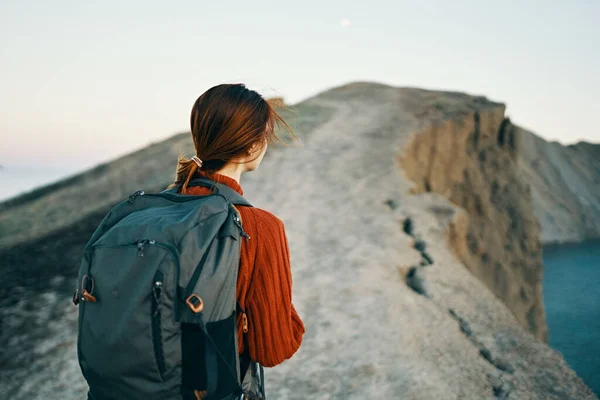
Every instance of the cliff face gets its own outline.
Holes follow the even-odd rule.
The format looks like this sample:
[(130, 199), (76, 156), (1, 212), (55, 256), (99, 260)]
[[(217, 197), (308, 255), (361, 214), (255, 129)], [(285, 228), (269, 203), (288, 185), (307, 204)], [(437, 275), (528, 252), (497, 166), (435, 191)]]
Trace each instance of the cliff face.
[(413, 189), (416, 193), (433, 192), (441, 194), (468, 212), (465, 220), (451, 225), (450, 242), (465, 265), (501, 299), (515, 315), (520, 323), (542, 340), (546, 340), (547, 332), (542, 297), (542, 263), (539, 225), (534, 215), (530, 192), (525, 182), (521, 180), (517, 160), (517, 144), (516, 129), (504, 116), (504, 106), (497, 106), (475, 111), (470, 111), (463, 115), (435, 123), (417, 133), (401, 158), (401, 163), (410, 179), (417, 185)]
[(542, 227), (542, 239), (543, 243), (581, 241), (586, 239), (600, 237), (600, 146), (583, 142), (574, 145), (564, 146), (554, 142), (550, 143), (530, 132), (517, 127), (516, 134), (519, 139), (518, 164), (520, 173), (531, 188), (535, 214)]
[[(292, 259), (294, 303), (307, 328), (301, 350), (290, 360), (267, 372), (267, 391), (270, 399), (381, 399), (402, 397), (412, 399), (595, 399), (592, 393), (566, 364), (560, 355), (535, 338), (524, 325), (543, 337), (543, 314), (536, 314), (533, 326), (528, 323), (526, 310), (534, 306), (534, 281), (537, 277), (535, 244), (513, 250), (525, 258), (504, 259), (492, 243), (517, 245), (505, 238), (509, 231), (525, 240), (536, 233), (535, 224), (518, 224), (528, 218), (527, 199), (507, 211), (505, 204), (526, 192), (511, 174), (513, 159), (509, 130), (502, 129), (502, 106), (480, 97), (361, 83), (334, 88), (293, 107), (295, 113), (285, 115), (302, 141), (301, 146), (270, 150), (260, 169), (242, 178), (246, 197), (255, 205), (276, 213), (285, 223)], [(0, 205), (0, 269), (14, 285), (0, 288), (0, 381), (0, 397), (14, 399), (83, 399), (86, 388), (76, 361), (76, 309), (69, 302), (83, 246), (104, 212), (113, 204), (141, 187), (150, 191), (166, 186), (172, 178), (178, 151), (190, 145), (185, 136), (177, 136), (58, 185), (27, 196), (26, 201)], [(492, 275), (495, 262), (503, 263), (499, 281), (509, 280), (501, 292), (486, 277), (484, 264)], [(458, 166), (455, 171), (445, 154), (428, 143), (443, 143), (451, 147)], [(495, 158), (499, 169), (497, 186), (491, 180), (481, 192)], [(523, 285), (529, 299), (510, 304)], [(477, 223), (501, 226), (499, 237)], [(512, 265), (512, 260), (532, 269), (531, 276)], [(487, 165), (477, 167), (483, 148)], [(503, 142), (498, 146), (498, 132), (505, 132)], [(151, 153), (152, 165), (141, 163)], [(477, 266), (486, 251), (488, 262)], [(400, 156), (407, 172), (398, 167)], [(513, 222), (510, 211), (520, 217)], [(504, 292), (508, 308), (500, 296)], [(497, 196), (487, 199), (495, 189)]]

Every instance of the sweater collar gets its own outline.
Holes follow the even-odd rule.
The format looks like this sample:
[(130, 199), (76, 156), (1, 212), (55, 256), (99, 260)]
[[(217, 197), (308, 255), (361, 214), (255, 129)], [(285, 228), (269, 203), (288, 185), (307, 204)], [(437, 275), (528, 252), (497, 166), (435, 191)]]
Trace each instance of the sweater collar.
[(217, 183), (223, 184), (229, 187), (237, 192), (241, 195), (243, 195), (243, 191), (239, 183), (234, 179), (230, 177), (223, 175), (215, 173), (208, 173), (200, 171), (196, 173), (201, 176), (205, 177)]

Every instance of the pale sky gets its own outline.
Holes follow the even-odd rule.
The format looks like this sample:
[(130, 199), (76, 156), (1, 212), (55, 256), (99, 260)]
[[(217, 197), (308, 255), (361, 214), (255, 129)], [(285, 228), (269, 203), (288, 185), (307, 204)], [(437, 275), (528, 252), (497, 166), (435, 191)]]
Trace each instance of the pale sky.
[(600, 102), (596, 97), (600, 89), (600, 1), (376, 1), (202, 1), (61, 1), (1, 0), (0, 5), (0, 164), (47, 163), (55, 167), (88, 167), (188, 129), (189, 113), (194, 100), (207, 88), (223, 82), (242, 82), (266, 95), (282, 95), (292, 104), (332, 87), (353, 81), (374, 81), (395, 85), (464, 91), (508, 104), (508, 115), (520, 125), (548, 139), (569, 143), (582, 139), (600, 143)]

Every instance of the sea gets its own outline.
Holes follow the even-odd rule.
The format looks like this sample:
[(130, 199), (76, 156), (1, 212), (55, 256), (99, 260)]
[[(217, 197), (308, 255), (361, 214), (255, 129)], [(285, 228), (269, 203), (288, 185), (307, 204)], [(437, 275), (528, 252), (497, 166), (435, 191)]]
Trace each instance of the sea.
[(6, 200), (22, 193), (30, 191), (44, 185), (49, 184), (70, 176), (84, 169), (82, 168), (64, 166), (60, 167), (54, 166), (35, 166), (27, 165), (23, 166), (11, 165), (2, 165), (0, 168), (0, 202)]
[(549, 345), (563, 354), (566, 361), (595, 393), (600, 396), (600, 239), (581, 243), (544, 246), (544, 265), (543, 292), (549, 336)]

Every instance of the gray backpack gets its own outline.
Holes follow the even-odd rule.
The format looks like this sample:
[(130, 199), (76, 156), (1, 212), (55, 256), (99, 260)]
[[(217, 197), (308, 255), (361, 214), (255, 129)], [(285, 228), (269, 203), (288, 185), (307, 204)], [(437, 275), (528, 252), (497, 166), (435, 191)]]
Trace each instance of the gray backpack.
[(199, 399), (264, 399), (262, 366), (250, 361), (246, 354), (241, 361), (238, 354), (237, 315), (243, 312), (236, 301), (236, 287), (239, 265), (241, 240), (249, 240), (234, 205), (251, 206), (244, 198), (228, 187), (203, 178), (191, 180), (190, 185), (212, 188), (212, 194), (205, 196), (180, 195), (176, 188), (151, 195), (139, 190), (112, 209), (105, 217), (86, 245), (79, 272), (78, 285), (73, 300), (79, 307), (79, 321), (77, 347), (80, 367), (89, 386), (88, 399), (100, 400)]

